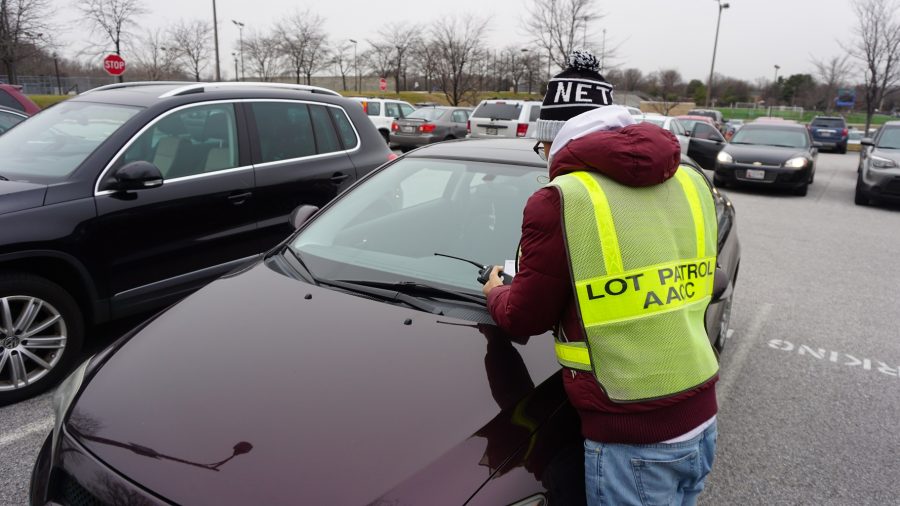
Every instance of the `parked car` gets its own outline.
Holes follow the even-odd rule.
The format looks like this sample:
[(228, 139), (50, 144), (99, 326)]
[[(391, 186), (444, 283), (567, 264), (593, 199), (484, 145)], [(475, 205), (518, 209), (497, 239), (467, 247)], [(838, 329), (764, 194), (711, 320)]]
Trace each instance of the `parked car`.
[(637, 117), (641, 116), (644, 114), (639, 108), (631, 106), (625, 106), (630, 115)]
[(900, 202), (900, 150), (900, 121), (892, 121), (884, 124), (879, 130), (875, 138), (866, 137), (861, 140), (862, 148), (858, 170), (858, 175), (855, 193), (855, 204), (860, 205), (867, 205), (874, 201), (883, 201)]
[(678, 140), (681, 148), (681, 152), (688, 155), (690, 147), (690, 135), (677, 118), (660, 115), (650, 114), (645, 115), (637, 116), (633, 117), (638, 122), (648, 122), (656, 125), (671, 132)]
[(392, 124), (395, 120), (406, 118), (417, 109), (407, 102), (399, 100), (361, 97), (349, 97), (350, 99), (359, 103), (386, 143), (390, 142), (389, 138)]
[(851, 128), (848, 133), (847, 150), (850, 151), (854, 151), (858, 152), (861, 151), (861, 140), (863, 139), (864, 135), (862, 131), (854, 128)]
[(0, 106), (10, 108), (24, 113), (30, 116), (40, 112), (41, 108), (34, 103), (31, 99), (21, 92), (22, 87), (18, 85), (0, 84)]
[(727, 146), (718, 154), (714, 178), (715, 185), (721, 187), (737, 183), (760, 184), (791, 188), (799, 195), (806, 195), (809, 185), (813, 183), (817, 156), (817, 150), (806, 128), (802, 125), (791, 122), (754, 122), (744, 126), (735, 135)]
[(417, 147), (435, 142), (460, 138), (465, 138), (467, 134), (467, 122), (472, 109), (456, 107), (425, 107), (415, 111), (403, 119), (396, 120), (391, 124), (390, 144), (404, 152)]
[[(578, 417), (567, 401), (549, 333), (525, 340), (504, 335), (491, 321), (474, 266), (435, 252), (496, 264), (515, 256), (525, 201), (541, 184), (537, 177), (547, 173), (546, 163), (532, 152), (533, 140), (500, 139), (444, 142), (420, 148), (379, 169), (319, 211), (307, 207), (296, 213), (300, 231), (251, 267), (215, 281), (142, 326), (79, 367), (61, 387), (55, 401), (56, 425), (40, 451), (31, 482), (32, 504), (67, 504), (77, 494), (83, 504), (279, 504), (584, 505), (583, 443)], [(719, 219), (719, 263), (734, 281), (740, 257), (733, 207), (726, 197), (713, 190)], [(730, 312), (731, 288), (706, 311), (710, 338), (718, 343)]]
[(0, 404), (6, 404), (37, 393), (55, 384), (77, 357), (88, 326), (166, 306), (221, 275), (260, 256), (291, 232), (288, 216), (299, 204), (323, 205), (359, 178), (393, 156), (357, 104), (319, 88), (244, 83), (194, 84), (123, 83), (82, 94), (30, 118), (0, 138), (0, 315)]
[(534, 137), (536, 129), (536, 123), (540, 115), (541, 102), (537, 101), (509, 100), (482, 100), (471, 115), (468, 128), (472, 138), (485, 137)]
[(684, 115), (675, 117), (685, 127), (691, 138), (687, 154), (705, 170), (715, 170), (716, 157), (726, 144), (726, 140), (708, 117)]
[(724, 119), (722, 114), (720, 111), (712, 109), (693, 109), (688, 111), (687, 115), (694, 116), (703, 116), (711, 119), (715, 127), (721, 131), (723, 130), (724, 123)]
[(12, 109), (4, 107), (0, 107), (0, 136), (11, 128), (28, 118), (28, 115), (15, 109)]
[(846, 120), (842, 117), (817, 116), (812, 119), (808, 127), (810, 135), (813, 141), (820, 143), (823, 148), (828, 148), (834, 151), (842, 154), (847, 152), (847, 146), (849, 131)]
[(724, 126), (724, 136), (726, 140), (730, 140), (737, 131), (743, 126), (744, 122), (742, 119), (733, 119), (726, 122)]

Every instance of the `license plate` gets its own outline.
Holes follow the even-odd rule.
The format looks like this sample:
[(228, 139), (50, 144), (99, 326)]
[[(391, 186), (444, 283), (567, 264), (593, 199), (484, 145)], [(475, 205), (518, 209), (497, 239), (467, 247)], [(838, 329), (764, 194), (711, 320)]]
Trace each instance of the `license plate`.
[(827, 137), (831, 136), (834, 132), (832, 131), (823, 131), (821, 130), (817, 133), (819, 133), (819, 135)]
[(746, 178), (750, 179), (765, 180), (765, 171), (761, 170), (747, 169), (745, 174)]
[(406, 133), (410, 133), (414, 132), (414, 128), (410, 126), (405, 126), (401, 127), (401, 132)]
[(486, 134), (489, 135), (498, 135), (498, 128), (494, 127), (487, 127), (486, 130)]

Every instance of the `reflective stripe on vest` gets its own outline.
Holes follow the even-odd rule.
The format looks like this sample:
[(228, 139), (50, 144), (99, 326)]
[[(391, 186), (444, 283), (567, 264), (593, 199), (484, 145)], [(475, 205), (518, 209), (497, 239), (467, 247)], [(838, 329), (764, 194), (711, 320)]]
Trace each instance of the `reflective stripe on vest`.
[(576, 172), (557, 177), (549, 184), (560, 188), (566, 244), (579, 314), (586, 338), (586, 342), (557, 342), (555, 346), (558, 361), (566, 368), (592, 372), (610, 399), (621, 403), (667, 397), (695, 387), (711, 379), (719, 369), (705, 329), (705, 311), (711, 299), (716, 259), (716, 222), (715, 205), (704, 177), (691, 168), (681, 167), (673, 178), (659, 185), (639, 188), (622, 185), (596, 173)]

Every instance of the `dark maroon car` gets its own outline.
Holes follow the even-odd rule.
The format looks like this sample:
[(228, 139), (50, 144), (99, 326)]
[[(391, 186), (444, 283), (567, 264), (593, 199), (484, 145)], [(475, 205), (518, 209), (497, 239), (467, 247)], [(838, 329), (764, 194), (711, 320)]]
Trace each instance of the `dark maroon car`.
[[(302, 208), (292, 217), (301, 230), (255, 264), (216, 281), (154, 318), (81, 366), (62, 384), (54, 399), (57, 421), (36, 462), (31, 489), (33, 504), (112, 504), (509, 505), (584, 504), (583, 449), (577, 416), (566, 400), (550, 334), (523, 340), (500, 333), (486, 310), (475, 266), (439, 253), (494, 265), (514, 258), (524, 202), (539, 186), (546, 164), (531, 151), (532, 140), (452, 141), (423, 148), (379, 169), (303, 223), (314, 209)], [(721, 207), (731, 220), (730, 205)]]

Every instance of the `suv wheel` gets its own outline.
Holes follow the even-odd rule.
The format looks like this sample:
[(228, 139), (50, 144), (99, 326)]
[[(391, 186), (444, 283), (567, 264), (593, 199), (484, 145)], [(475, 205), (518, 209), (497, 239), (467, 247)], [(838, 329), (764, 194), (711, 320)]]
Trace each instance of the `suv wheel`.
[(842, 154), (846, 154), (847, 152), (847, 145), (846, 143), (842, 145), (841, 145), (839, 149), (839, 153)]
[(0, 406), (28, 398), (54, 386), (70, 368), (81, 347), (83, 336), (83, 323), (81, 314), (73, 297), (60, 286), (44, 278), (28, 274), (0, 273)]
[(379, 130), (379, 132), (383, 138), (386, 144), (390, 145), (389, 134), (387, 131), (383, 130)]
[(858, 179), (855, 190), (855, 196), (854, 200), (855, 204), (861, 206), (866, 206), (870, 204), (870, 200), (864, 193), (861, 189), (861, 185)]

